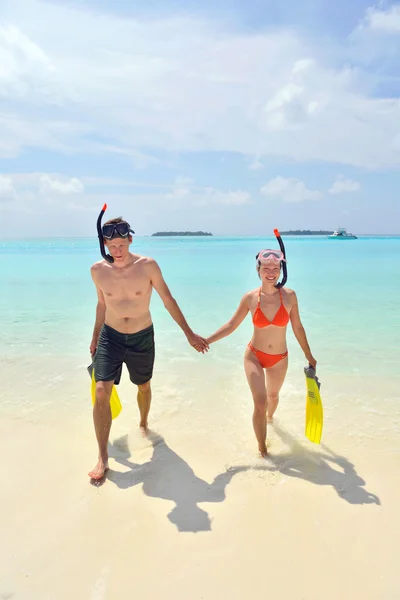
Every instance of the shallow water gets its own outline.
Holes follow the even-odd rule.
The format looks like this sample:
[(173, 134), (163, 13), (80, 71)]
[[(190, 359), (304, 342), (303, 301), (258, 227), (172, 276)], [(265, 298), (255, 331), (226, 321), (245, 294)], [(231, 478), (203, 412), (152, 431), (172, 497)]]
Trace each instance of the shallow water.
[[(399, 433), (399, 417), (400, 265), (400, 237), (367, 237), (341, 243), (323, 238), (299, 238), (285, 238), (288, 261), (288, 284), (298, 295), (301, 315), (313, 353), (317, 359), (325, 412), (324, 436), (339, 432), (360, 446), (378, 435), (391, 438)], [(88, 349), (94, 321), (96, 296), (89, 272), (91, 264), (99, 258), (96, 239), (54, 239), (50, 240), (10, 241), (1, 243), (0, 264), (2, 278), (0, 299), (2, 372), (8, 374), (1, 396), (1, 409), (9, 414), (36, 420), (68, 411), (69, 415), (85, 413), (90, 408), (89, 381), (86, 368), (90, 361)], [(209, 429), (211, 416), (216, 429), (243, 431), (243, 441), (248, 439), (251, 401), (243, 370), (243, 353), (251, 334), (251, 321), (249, 317), (232, 335), (214, 345), (206, 356), (198, 355), (189, 344), (154, 292), (151, 306), (156, 332), (156, 356), (152, 418), (176, 421), (176, 427)], [(152, 256), (159, 262), (167, 282), (192, 328), (202, 335), (209, 335), (232, 315), (244, 293), (258, 285), (254, 256), (260, 248), (275, 245), (273, 239), (249, 238), (148, 238), (135, 238), (134, 245), (137, 252)], [(288, 342), (290, 359), (288, 375), (282, 393), (279, 414), (296, 436), (303, 436), (305, 385), (303, 369), (305, 359), (289, 327)], [(131, 403), (136, 393), (125, 372), (120, 388), (122, 403)], [(232, 450), (239, 452), (240, 443), (232, 443)]]

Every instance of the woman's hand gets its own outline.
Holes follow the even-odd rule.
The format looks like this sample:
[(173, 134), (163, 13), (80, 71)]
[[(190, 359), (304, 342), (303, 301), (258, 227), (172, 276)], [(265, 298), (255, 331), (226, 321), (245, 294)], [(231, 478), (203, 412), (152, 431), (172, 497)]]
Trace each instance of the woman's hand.
[(310, 365), (311, 366), (312, 366), (315, 371), (316, 369), (317, 362), (316, 359), (311, 355), (307, 357), (306, 357)]

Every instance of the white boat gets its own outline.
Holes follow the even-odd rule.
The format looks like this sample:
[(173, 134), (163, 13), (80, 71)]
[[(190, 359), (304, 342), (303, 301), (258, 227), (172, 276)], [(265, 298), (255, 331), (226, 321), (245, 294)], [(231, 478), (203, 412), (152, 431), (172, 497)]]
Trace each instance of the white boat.
[(340, 228), (339, 226), (333, 233), (333, 234), (326, 236), (330, 239), (358, 239), (356, 238), (358, 237), (351, 233), (348, 233), (345, 228)]

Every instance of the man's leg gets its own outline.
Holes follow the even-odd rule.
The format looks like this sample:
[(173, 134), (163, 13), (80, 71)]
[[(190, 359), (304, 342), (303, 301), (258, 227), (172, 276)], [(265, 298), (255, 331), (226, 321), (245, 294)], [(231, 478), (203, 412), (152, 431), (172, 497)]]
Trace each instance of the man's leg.
[(148, 416), (150, 409), (152, 394), (151, 389), (151, 385), (150, 381), (143, 384), (138, 385), (138, 389), (137, 400), (140, 413), (140, 427), (143, 434), (147, 434), (148, 424)]
[(93, 417), (99, 452), (98, 457), (98, 461), (94, 469), (88, 473), (92, 479), (102, 479), (108, 467), (108, 442), (112, 421), (110, 405), (110, 398), (114, 381), (100, 381), (96, 383), (96, 400), (93, 409)]
[(153, 371), (155, 356), (154, 330), (152, 325), (145, 329), (129, 336), (128, 344), (128, 348), (125, 353), (125, 362), (127, 366), (132, 383), (138, 386), (137, 400), (140, 413), (140, 427), (143, 435), (146, 435), (148, 427), (148, 416), (152, 399), (151, 382)]

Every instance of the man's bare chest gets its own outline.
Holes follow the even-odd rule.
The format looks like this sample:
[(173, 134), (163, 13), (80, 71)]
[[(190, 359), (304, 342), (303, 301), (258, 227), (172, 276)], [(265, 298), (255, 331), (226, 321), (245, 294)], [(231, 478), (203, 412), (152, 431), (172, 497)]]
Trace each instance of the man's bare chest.
[(133, 270), (126, 271), (105, 273), (99, 280), (99, 285), (105, 297), (105, 298), (114, 299), (126, 298), (139, 300), (140, 298), (148, 296), (151, 292), (151, 283), (148, 277), (143, 272), (137, 271)]

